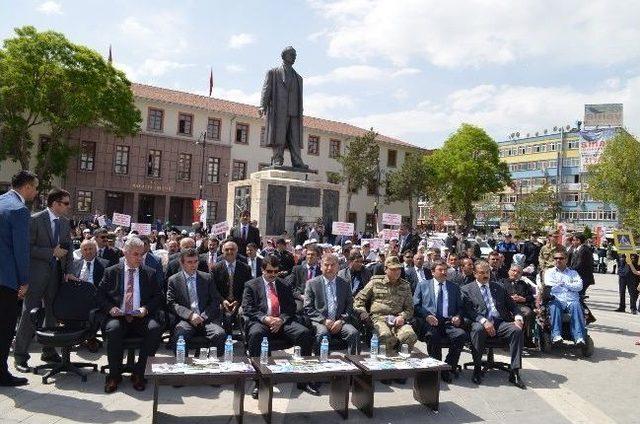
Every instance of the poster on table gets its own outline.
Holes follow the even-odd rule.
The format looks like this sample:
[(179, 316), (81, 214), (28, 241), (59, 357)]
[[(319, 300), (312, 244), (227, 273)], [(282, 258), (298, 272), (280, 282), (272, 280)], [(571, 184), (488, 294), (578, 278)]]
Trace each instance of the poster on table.
[(131, 231), (135, 231), (140, 235), (150, 235), (151, 233), (151, 224), (145, 223), (132, 223), (131, 226)]
[(131, 223), (131, 217), (130, 215), (122, 214), (115, 212), (113, 213), (112, 224), (114, 225), (124, 227), (130, 227)]
[(335, 235), (352, 236), (354, 233), (354, 225), (353, 223), (345, 222), (333, 222), (332, 225), (332, 234)]
[(219, 223), (218, 223), (211, 226), (211, 234), (216, 235), (225, 234), (229, 231), (229, 227), (228, 222), (224, 221)]
[(402, 215), (400, 214), (387, 213), (383, 213), (382, 222), (383, 225), (400, 226), (401, 224), (402, 219)]

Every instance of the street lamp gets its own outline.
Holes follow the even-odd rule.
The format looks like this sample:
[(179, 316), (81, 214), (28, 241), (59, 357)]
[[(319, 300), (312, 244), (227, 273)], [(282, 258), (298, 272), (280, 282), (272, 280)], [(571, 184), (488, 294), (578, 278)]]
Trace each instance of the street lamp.
[(206, 131), (203, 131), (200, 136), (195, 142), (196, 145), (202, 144), (202, 157), (200, 175), (199, 195), (199, 199), (202, 200), (203, 198), (204, 177), (205, 171), (205, 159), (206, 137)]

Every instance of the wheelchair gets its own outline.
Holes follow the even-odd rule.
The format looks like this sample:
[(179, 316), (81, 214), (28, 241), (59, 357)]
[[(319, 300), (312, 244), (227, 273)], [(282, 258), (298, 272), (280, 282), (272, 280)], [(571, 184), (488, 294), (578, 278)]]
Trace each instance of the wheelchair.
[[(542, 293), (540, 306), (535, 311), (535, 323), (533, 331), (533, 338), (540, 352), (545, 353), (549, 353), (554, 347), (551, 338), (551, 325), (548, 304), (554, 298), (550, 293), (551, 287), (545, 286)], [(582, 357), (588, 358), (592, 356), (594, 352), (594, 344), (593, 340), (588, 333), (588, 325), (596, 320), (593, 316), (585, 301), (589, 296), (581, 296), (580, 301), (582, 307), (585, 320), (585, 343), (580, 349)], [(564, 341), (574, 341), (572, 336), (570, 323), (572, 316), (568, 313), (563, 313), (561, 335)]]

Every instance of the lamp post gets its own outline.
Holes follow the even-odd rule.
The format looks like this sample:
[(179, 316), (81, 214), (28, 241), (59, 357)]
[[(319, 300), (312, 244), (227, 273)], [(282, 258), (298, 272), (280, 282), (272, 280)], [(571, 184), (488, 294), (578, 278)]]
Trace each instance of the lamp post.
[(203, 131), (200, 136), (195, 143), (197, 145), (202, 144), (202, 157), (200, 175), (199, 195), (199, 199), (202, 200), (203, 198), (204, 177), (205, 171), (205, 160), (206, 138), (206, 131)]

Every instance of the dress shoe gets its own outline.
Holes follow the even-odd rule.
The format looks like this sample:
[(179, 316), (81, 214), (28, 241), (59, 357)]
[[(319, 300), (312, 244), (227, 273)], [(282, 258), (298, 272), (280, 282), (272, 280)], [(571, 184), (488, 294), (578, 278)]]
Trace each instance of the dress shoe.
[(131, 380), (133, 385), (133, 388), (137, 391), (144, 391), (146, 387), (146, 382), (144, 378), (140, 375), (136, 374), (132, 374), (131, 376)]
[(511, 372), (510, 370), (509, 382), (521, 389), (526, 389), (526, 387), (519, 374), (519, 370), (512, 370)]
[(473, 383), (480, 385), (482, 382), (482, 375), (481, 368), (479, 367), (474, 367), (474, 369), (472, 379)]
[(297, 388), (314, 396), (320, 396), (320, 393), (317, 387), (314, 383), (297, 383)]
[(0, 377), (0, 386), (5, 387), (15, 387), (24, 385), (28, 384), (28, 380), (25, 378), (17, 377), (12, 375), (7, 372), (7, 373)]
[(105, 380), (104, 392), (109, 394), (115, 392), (117, 389), (119, 383), (121, 382), (122, 378), (121, 376), (116, 376), (108, 375)]
[(31, 368), (28, 364), (27, 360), (23, 360), (19, 361), (16, 360), (14, 364), (14, 368), (18, 371), (22, 373), (27, 373), (31, 372)]
[(56, 363), (62, 362), (62, 358), (61, 357), (57, 352), (52, 352), (54, 353), (45, 354), (43, 353), (40, 357), (40, 358), (43, 362)]
[(100, 343), (95, 337), (86, 341), (85, 344), (86, 347), (89, 352), (94, 353), (98, 352), (98, 351), (100, 347)]
[(448, 371), (443, 371), (441, 374), (441, 378), (444, 382), (449, 383), (453, 382), (452, 381), (451, 373)]
[(635, 310), (631, 310), (631, 314), (636, 315), (638, 314), (638, 311), (634, 309)]

